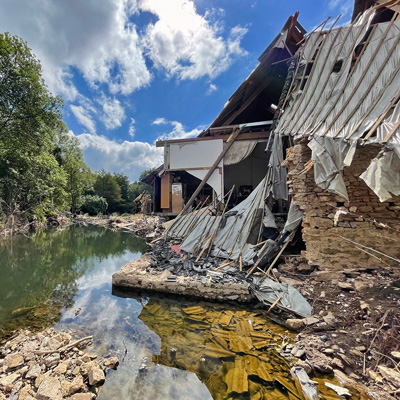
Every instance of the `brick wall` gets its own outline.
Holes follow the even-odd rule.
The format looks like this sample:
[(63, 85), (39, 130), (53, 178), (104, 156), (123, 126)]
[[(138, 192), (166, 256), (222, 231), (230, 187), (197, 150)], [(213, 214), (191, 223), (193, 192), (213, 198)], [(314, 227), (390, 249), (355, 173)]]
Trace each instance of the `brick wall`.
[[(389, 201), (381, 203), (378, 198), (358, 176), (367, 169), (371, 159), (377, 155), (380, 149), (375, 146), (366, 146), (358, 148), (351, 166), (344, 169), (343, 174), (349, 197), (348, 203), (344, 198), (324, 191), (315, 184), (313, 169), (306, 173), (302, 173), (305, 163), (311, 159), (311, 150), (307, 147), (308, 139), (303, 139), (300, 143), (288, 149), (284, 165), (288, 168), (289, 190), (295, 202), (304, 213), (302, 226), (303, 238), (306, 244), (306, 256), (310, 263), (319, 265), (320, 269), (338, 269), (356, 267), (383, 266), (387, 263), (392, 266), (398, 263), (374, 253), (380, 260), (366, 253), (367, 249), (361, 250), (341, 237), (349, 239), (382, 252), (396, 258), (400, 258), (400, 197), (394, 197)], [(351, 212), (339, 217), (337, 226), (334, 226), (334, 218), (338, 208)], [(385, 224), (394, 229), (379, 226), (379, 224)]]

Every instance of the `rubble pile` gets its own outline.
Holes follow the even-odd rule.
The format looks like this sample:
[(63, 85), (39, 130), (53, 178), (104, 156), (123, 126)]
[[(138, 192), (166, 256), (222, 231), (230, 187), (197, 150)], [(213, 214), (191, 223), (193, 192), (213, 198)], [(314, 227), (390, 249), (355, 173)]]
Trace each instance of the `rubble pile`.
[(109, 368), (115, 369), (119, 362), (117, 357), (101, 359), (95, 354), (85, 352), (79, 349), (91, 342), (91, 337), (74, 340), (71, 334), (64, 331), (58, 332), (53, 329), (48, 329), (40, 333), (35, 334), (27, 330), (19, 332), (17, 336), (10, 340), (0, 348), (0, 399), (27, 400), (37, 399), (42, 400), (59, 400), (63, 399), (80, 400), (90, 400), (96, 398), (100, 387), (105, 382), (105, 371)]
[[(197, 255), (180, 253), (179, 246), (173, 242), (165, 243), (162, 239), (152, 244), (152, 249), (148, 254), (153, 262), (146, 270), (150, 273), (156, 271), (160, 272), (167, 271), (171, 273), (167, 278), (172, 281), (176, 276), (193, 277), (197, 277), (201, 279), (207, 279), (212, 283), (239, 283), (245, 280), (246, 273), (235, 266), (231, 265), (226, 265), (220, 268), (221, 263), (225, 260), (218, 259), (213, 257), (203, 257), (197, 262)], [(229, 263), (234, 265), (234, 262)]]

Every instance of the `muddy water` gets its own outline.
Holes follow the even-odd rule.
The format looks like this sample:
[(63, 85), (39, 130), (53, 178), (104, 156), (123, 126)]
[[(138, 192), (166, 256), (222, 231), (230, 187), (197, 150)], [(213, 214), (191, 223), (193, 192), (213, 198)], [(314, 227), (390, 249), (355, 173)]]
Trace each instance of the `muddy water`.
[[(293, 341), (293, 335), (268, 319), (262, 312), (225, 305), (122, 292), (111, 288), (111, 274), (124, 264), (139, 256), (146, 249), (143, 241), (129, 234), (93, 227), (70, 227), (62, 231), (42, 232), (30, 237), (14, 237), (0, 242), (0, 336), (4, 338), (14, 329), (25, 327), (35, 329), (51, 326), (61, 329), (72, 329), (82, 336), (93, 335), (94, 344), (89, 350), (104, 356), (117, 355), (121, 361), (119, 368), (108, 373), (106, 382), (100, 392), (99, 399), (165, 400), (292, 399), (302, 398), (290, 376), (291, 361), (278, 356), (281, 347)], [(332, 390), (326, 388), (323, 380), (315, 379), (325, 400), (339, 399)], [(362, 398), (354, 394), (353, 399)]]

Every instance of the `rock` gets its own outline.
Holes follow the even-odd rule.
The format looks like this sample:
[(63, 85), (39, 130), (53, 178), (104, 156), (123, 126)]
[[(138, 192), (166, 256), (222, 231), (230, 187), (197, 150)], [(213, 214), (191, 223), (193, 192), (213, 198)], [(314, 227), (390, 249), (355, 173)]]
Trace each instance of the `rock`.
[(286, 325), (290, 328), (294, 330), (300, 330), (305, 327), (304, 320), (300, 319), (287, 319), (286, 321)]
[(44, 379), (45, 378), (44, 374), (40, 373), (36, 379), (35, 380), (35, 387), (38, 388)]
[(315, 267), (314, 265), (311, 265), (305, 262), (302, 263), (301, 263), (297, 266), (297, 270), (301, 273), (309, 273), (313, 271), (314, 271)]
[(30, 396), (35, 394), (30, 385), (25, 385), (20, 391), (18, 398), (18, 400), (27, 400), (30, 398), (34, 398)]
[(334, 358), (331, 363), (334, 368), (342, 369), (343, 371), (344, 367), (343, 362), (338, 358)]
[(367, 314), (371, 313), (370, 312), (370, 308), (369, 304), (365, 303), (367, 302), (361, 301), (360, 302), (360, 307), (363, 312)]
[(333, 349), (329, 348), (325, 349), (322, 351), (326, 354), (331, 355), (335, 354), (335, 351)]
[(69, 367), (70, 361), (63, 361), (54, 369), (54, 373), (57, 375), (64, 375)]
[(13, 374), (8, 375), (0, 379), (0, 388), (7, 392), (11, 392), (14, 382), (21, 376), (17, 373), (13, 373)]
[(58, 379), (54, 377), (45, 377), (41, 383), (39, 387), (37, 392), (36, 399), (41, 400), (62, 400), (62, 390), (61, 385)]
[(67, 381), (68, 380), (63, 380), (61, 383), (62, 393), (63, 397), (67, 397), (71, 395), (73, 392), (71, 390), (72, 386), (71, 382)]
[(311, 316), (311, 317), (304, 318), (303, 321), (306, 326), (310, 326), (315, 324), (319, 322), (319, 319), (315, 317)]
[(392, 357), (397, 360), (400, 360), (400, 352), (396, 351), (392, 351), (391, 354)]
[(301, 348), (299, 348), (296, 346), (292, 349), (291, 354), (292, 355), (297, 358), (302, 358), (305, 354), (305, 349)]
[(6, 368), (6, 370), (10, 370), (22, 365), (23, 365), (24, 361), (22, 354), (18, 353), (14, 353), (7, 355), (4, 360), (4, 365)]
[(300, 359), (299, 360), (298, 359), (294, 365), (297, 366), (301, 367), (310, 375), (312, 372), (312, 368), (310, 364)]
[(60, 359), (60, 355), (59, 353), (55, 353), (46, 357), (43, 361), (47, 368), (51, 368), (51, 367), (56, 365), (59, 363)]
[(338, 282), (338, 287), (344, 290), (352, 290), (354, 289), (352, 284), (348, 282)]
[(78, 376), (74, 378), (71, 383), (71, 394), (75, 393), (85, 387), (84, 383), (83, 378), (82, 376)]
[(397, 388), (400, 388), (400, 373), (398, 372), (394, 369), (380, 365), (379, 364), (378, 369), (382, 376), (389, 382)]
[(334, 325), (336, 321), (336, 319), (332, 312), (328, 312), (328, 314), (324, 316), (323, 317), (324, 322), (325, 322), (329, 325)]
[(366, 347), (364, 346), (356, 346), (355, 349), (356, 350), (360, 352), (364, 352), (366, 351)]
[(41, 368), (39, 364), (35, 364), (31, 366), (31, 367), (27, 373), (25, 377), (28, 379), (36, 379), (39, 375), (41, 372)]
[(94, 367), (92, 368), (91, 368), (88, 375), (89, 379), (89, 384), (93, 386), (94, 385), (101, 384), (105, 381), (105, 377), (104, 373), (102, 369), (98, 367)]
[(93, 400), (91, 399), (95, 396), (91, 393), (76, 393), (78, 394), (74, 394), (71, 398), (71, 400)]
[(119, 359), (116, 357), (109, 357), (104, 360), (104, 363), (103, 363), (106, 368), (115, 369), (119, 364)]

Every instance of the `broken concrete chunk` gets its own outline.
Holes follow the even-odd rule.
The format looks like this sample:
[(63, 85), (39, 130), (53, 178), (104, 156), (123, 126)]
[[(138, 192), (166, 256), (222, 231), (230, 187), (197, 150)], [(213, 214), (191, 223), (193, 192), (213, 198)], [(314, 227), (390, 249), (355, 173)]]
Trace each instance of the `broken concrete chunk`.
[(28, 372), (27, 371), (26, 378), (31, 379), (36, 379), (39, 375), (41, 372), (41, 368), (39, 364), (36, 364), (32, 365)]
[(313, 316), (306, 318), (303, 319), (304, 324), (307, 326), (313, 325), (319, 322), (319, 319), (315, 317), (311, 317)]

